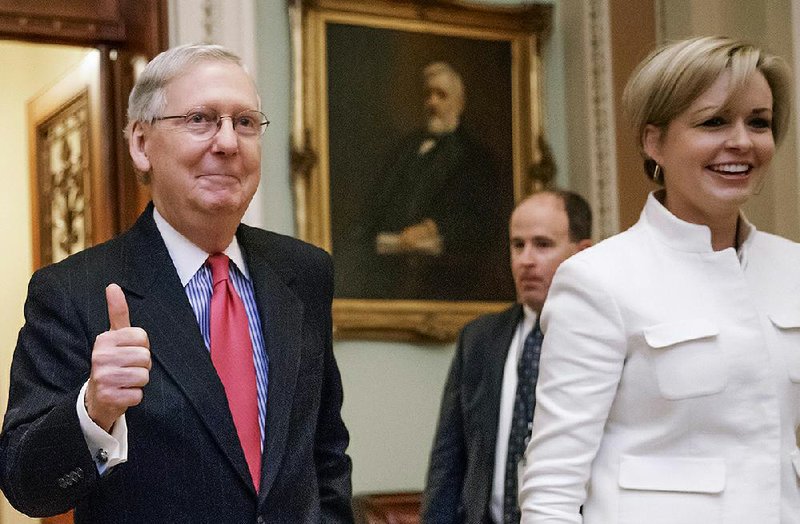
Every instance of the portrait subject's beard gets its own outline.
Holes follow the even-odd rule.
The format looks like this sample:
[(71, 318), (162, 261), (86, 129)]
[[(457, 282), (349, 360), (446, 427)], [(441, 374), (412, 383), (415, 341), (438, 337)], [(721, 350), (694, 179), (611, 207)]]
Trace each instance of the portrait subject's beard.
[(459, 123), (459, 117), (454, 115), (455, 116), (449, 117), (432, 114), (428, 116), (427, 125), (427, 131), (432, 134), (436, 135), (440, 135), (452, 132), (456, 129)]

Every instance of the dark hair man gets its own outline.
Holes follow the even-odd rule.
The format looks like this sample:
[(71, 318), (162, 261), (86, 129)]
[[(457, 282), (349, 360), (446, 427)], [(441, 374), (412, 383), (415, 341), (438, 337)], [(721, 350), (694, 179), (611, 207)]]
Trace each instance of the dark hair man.
[(560, 264), (573, 254), (591, 245), (591, 211), (585, 200), (575, 193), (564, 191), (546, 191), (533, 194), (518, 204), (511, 216), (509, 226), (511, 268), (516, 288), (517, 304), (500, 313), (482, 316), (467, 325), (462, 331), (445, 388), (437, 431), (432, 451), (423, 503), (423, 522), (431, 524), (458, 523), (518, 523), (520, 519), (517, 497), (518, 471), (532, 423), (536, 374), (542, 337), (538, 321), (552, 278)]

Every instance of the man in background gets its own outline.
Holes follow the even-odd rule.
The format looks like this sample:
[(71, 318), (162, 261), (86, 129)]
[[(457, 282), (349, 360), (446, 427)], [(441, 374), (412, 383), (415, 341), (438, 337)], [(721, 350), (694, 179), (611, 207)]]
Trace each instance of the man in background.
[(350, 438), (341, 418), (342, 386), (331, 343), (332, 264), (325, 252), (291, 238), (243, 225), (239, 223), (259, 184), (261, 136), (267, 124), (253, 80), (237, 56), (218, 45), (188, 45), (159, 54), (142, 72), (129, 98), (127, 137), (133, 163), (150, 185), (153, 201), (130, 230), (110, 241), (36, 272), (30, 281), (23, 326), (13, 358), (8, 408), (0, 441), (0, 486), (13, 506), (31, 516), (51, 516), (74, 508), (76, 523), (178, 523), (351, 522), (351, 462), (345, 452)]
[(517, 497), (518, 470), (531, 429), (535, 400), (534, 396), (542, 334), (539, 325), (539, 316), (553, 276), (561, 263), (573, 254), (591, 245), (591, 211), (585, 200), (575, 193), (564, 191), (546, 191), (533, 194), (521, 202), (512, 213), (509, 226), (511, 268), (517, 295), (517, 304), (500, 313), (482, 316), (465, 326), (462, 331), (444, 391), (439, 421), (432, 451), (423, 503), (423, 522), (429, 524), (462, 523), (518, 523), (520, 519)]

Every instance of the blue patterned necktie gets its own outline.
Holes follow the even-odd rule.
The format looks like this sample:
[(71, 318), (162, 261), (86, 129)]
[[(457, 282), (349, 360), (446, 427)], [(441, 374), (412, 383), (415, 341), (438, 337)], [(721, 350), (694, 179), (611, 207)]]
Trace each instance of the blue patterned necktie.
[(530, 436), (535, 402), (535, 390), (538, 373), (539, 360), (543, 335), (542, 335), (537, 317), (535, 325), (525, 340), (522, 353), (519, 359), (517, 370), (518, 379), (508, 446), (505, 476), (503, 514), (503, 524), (519, 524), (521, 516), (517, 498), (518, 487), (518, 465), (523, 455)]

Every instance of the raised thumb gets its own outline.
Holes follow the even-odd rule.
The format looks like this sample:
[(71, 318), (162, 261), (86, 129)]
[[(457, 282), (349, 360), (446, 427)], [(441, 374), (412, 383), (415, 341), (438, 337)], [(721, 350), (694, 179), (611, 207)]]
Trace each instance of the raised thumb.
[(106, 287), (106, 295), (108, 310), (108, 314), (110, 325), (110, 330), (116, 330), (131, 326), (130, 322), (128, 305), (124, 294), (120, 287), (116, 284), (112, 283)]

